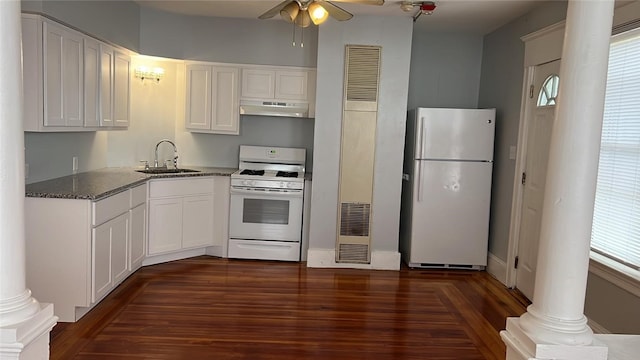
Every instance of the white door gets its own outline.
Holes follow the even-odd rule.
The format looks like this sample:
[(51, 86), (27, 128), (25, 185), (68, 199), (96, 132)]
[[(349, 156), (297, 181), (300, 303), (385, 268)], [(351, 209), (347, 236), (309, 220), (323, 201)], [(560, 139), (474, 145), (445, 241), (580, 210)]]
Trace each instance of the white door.
[(549, 149), (553, 124), (555, 117), (555, 97), (557, 93), (557, 87), (560, 59), (549, 63), (537, 66), (535, 70), (533, 97), (529, 103), (528, 114), (528, 127), (527, 134), (523, 197), (522, 203), (520, 229), (518, 239), (516, 278), (516, 286), (529, 300), (533, 298), (540, 229)]

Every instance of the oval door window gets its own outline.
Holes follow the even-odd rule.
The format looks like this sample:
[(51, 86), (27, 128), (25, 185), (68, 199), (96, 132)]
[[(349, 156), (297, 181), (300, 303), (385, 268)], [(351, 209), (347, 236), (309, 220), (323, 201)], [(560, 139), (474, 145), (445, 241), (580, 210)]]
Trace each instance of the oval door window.
[(537, 104), (538, 107), (548, 106), (552, 106), (556, 105), (556, 99), (558, 94), (559, 82), (559, 76), (555, 74), (552, 74), (545, 80), (539, 93)]

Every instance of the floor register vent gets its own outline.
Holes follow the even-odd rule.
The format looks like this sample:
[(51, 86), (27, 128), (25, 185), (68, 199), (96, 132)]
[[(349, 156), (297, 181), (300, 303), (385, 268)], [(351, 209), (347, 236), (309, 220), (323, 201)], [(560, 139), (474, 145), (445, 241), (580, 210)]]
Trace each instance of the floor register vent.
[(370, 232), (373, 186), (376, 128), (378, 104), (381, 52), (381, 46), (347, 45), (345, 51), (345, 71), (344, 100), (342, 124), (339, 187), (339, 201), (336, 263), (370, 263), (371, 253), (371, 236)]

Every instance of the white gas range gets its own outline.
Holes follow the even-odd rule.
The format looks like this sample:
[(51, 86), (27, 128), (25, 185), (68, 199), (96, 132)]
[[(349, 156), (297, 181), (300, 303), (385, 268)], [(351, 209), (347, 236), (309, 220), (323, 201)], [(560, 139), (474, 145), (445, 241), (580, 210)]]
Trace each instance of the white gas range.
[(306, 149), (251, 146), (240, 145), (239, 170), (231, 175), (231, 196), (228, 258), (236, 258), (293, 261), (300, 261), (300, 246), (302, 234), (302, 218)]

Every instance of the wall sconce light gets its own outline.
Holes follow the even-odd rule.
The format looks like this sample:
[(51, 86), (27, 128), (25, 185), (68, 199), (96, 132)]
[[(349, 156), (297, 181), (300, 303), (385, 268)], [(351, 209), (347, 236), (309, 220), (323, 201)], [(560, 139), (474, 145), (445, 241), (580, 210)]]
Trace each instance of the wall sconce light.
[(159, 67), (151, 68), (144, 66), (140, 66), (135, 69), (134, 73), (134, 77), (139, 78), (143, 81), (146, 79), (150, 79), (159, 82), (164, 75), (164, 69)]

